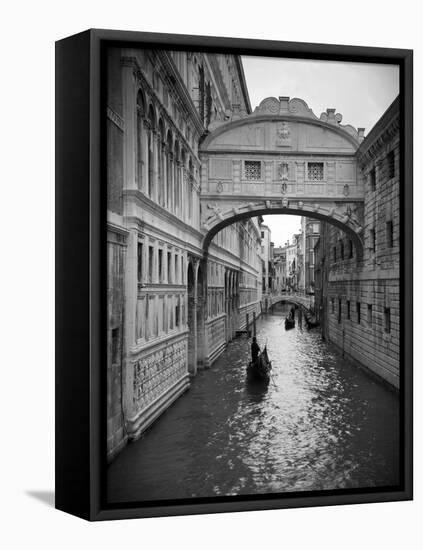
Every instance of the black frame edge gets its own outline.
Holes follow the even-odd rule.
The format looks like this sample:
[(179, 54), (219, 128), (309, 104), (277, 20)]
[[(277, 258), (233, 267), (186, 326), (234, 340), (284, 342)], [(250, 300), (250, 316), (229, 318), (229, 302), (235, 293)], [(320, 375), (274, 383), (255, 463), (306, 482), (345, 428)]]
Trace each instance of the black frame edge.
[(55, 56), (56, 117), (55, 168), (56, 288), (55, 410), (56, 414), (55, 440), (55, 507), (88, 520), (90, 515), (90, 407), (89, 353), (90, 339), (89, 314), (90, 305), (89, 280), (90, 241), (89, 236), (90, 206), (89, 198), (90, 178), (90, 49), (90, 31), (56, 42)]

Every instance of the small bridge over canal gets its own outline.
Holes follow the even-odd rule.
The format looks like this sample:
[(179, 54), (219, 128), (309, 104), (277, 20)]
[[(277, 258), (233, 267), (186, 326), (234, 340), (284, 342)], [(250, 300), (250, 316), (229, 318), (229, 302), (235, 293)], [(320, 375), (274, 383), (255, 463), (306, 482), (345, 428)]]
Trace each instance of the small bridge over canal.
[(301, 293), (293, 293), (289, 294), (285, 294), (273, 295), (273, 294), (269, 296), (268, 307), (270, 309), (276, 305), (285, 303), (294, 305), (301, 308), (306, 312), (313, 313), (314, 309), (314, 296)]

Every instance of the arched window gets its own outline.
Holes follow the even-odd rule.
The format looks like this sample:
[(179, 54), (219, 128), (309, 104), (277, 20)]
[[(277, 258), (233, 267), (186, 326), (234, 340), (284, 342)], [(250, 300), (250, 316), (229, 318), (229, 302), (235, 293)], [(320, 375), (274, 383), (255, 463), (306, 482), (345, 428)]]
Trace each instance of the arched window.
[(174, 213), (179, 214), (180, 206), (180, 153), (179, 144), (176, 140), (175, 147), (175, 151), (174, 174)]
[(172, 133), (168, 130), (167, 137), (167, 147), (166, 166), (167, 168), (166, 173), (167, 195), (167, 207), (171, 212), (173, 203), (172, 191), (173, 187), (173, 142)]
[(186, 217), (187, 208), (186, 206), (188, 187), (187, 179), (186, 174), (186, 154), (184, 148), (181, 151), (181, 165), (180, 169), (181, 179), (181, 214), (185, 220)]
[(157, 181), (158, 193), (158, 203), (164, 207), (165, 187), (165, 166), (164, 143), (164, 139), (165, 134), (164, 125), (161, 118), (158, 125), (158, 137), (157, 141), (158, 153)]
[(154, 194), (154, 150), (155, 146), (154, 141), (155, 119), (154, 112), (152, 106), (150, 106), (148, 116), (148, 137), (147, 141), (148, 147), (147, 153), (148, 157), (148, 170), (147, 174), (148, 182), (148, 194), (151, 198)]
[(190, 157), (188, 165), (188, 178), (187, 176), (188, 183), (187, 187), (188, 197), (188, 217), (190, 221), (192, 221), (193, 215), (193, 195), (194, 191), (193, 182), (193, 167), (192, 160)]
[(143, 136), (143, 121), (145, 118), (145, 103), (143, 95), (141, 91), (138, 91), (137, 98), (137, 183), (138, 189), (142, 189), (143, 179), (143, 170), (144, 162), (143, 155), (144, 151)]

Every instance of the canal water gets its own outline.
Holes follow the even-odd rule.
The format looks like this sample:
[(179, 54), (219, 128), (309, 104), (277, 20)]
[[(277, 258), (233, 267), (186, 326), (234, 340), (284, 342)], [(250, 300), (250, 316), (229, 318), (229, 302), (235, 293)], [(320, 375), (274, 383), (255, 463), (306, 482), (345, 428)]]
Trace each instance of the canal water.
[(329, 345), (322, 341), (318, 329), (306, 330), (296, 325), (295, 329), (285, 331), (283, 321), (288, 309), (284, 306), (257, 321), (257, 338), (260, 346), (266, 344), (272, 364), (272, 379), (267, 387), (252, 385), (246, 381), (246, 366), (250, 356), (249, 343), (245, 336), (235, 339), (211, 368), (200, 372), (193, 380), (190, 390), (168, 409), (138, 441), (130, 443), (108, 468), (108, 500), (115, 503), (148, 500), (352, 488), (397, 485), (399, 480), (399, 400), (396, 394), (362, 370), (353, 366)]

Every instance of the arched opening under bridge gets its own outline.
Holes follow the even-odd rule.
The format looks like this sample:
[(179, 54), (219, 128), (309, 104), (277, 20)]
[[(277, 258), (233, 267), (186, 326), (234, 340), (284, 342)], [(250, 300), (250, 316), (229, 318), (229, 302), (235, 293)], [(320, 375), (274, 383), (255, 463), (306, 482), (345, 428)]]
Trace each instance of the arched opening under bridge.
[(352, 242), (356, 252), (355, 257), (357, 261), (361, 260), (363, 253), (363, 243), (361, 235), (362, 231), (360, 226), (360, 233), (353, 229), (352, 224), (348, 222), (351, 215), (348, 210), (335, 216), (332, 211), (332, 215), (322, 213), (315, 210), (307, 210), (302, 207), (300, 209), (293, 207), (285, 206), (277, 207), (262, 207), (258, 206), (255, 208), (249, 209), (244, 212), (233, 213), (226, 216), (217, 216), (215, 222), (206, 234), (203, 240), (202, 246), (205, 260), (207, 259), (209, 246), (218, 232), (235, 222), (266, 215), (289, 215), (302, 216), (331, 224), (345, 233)]

